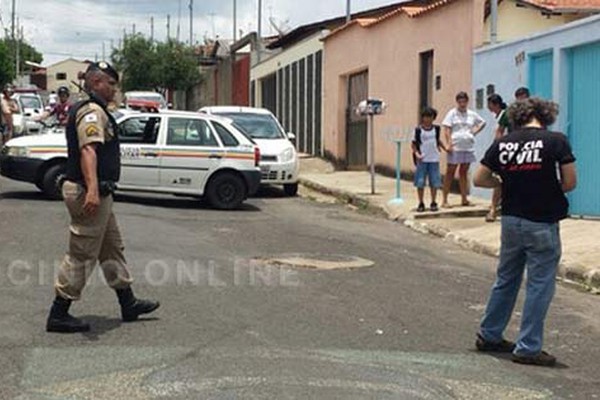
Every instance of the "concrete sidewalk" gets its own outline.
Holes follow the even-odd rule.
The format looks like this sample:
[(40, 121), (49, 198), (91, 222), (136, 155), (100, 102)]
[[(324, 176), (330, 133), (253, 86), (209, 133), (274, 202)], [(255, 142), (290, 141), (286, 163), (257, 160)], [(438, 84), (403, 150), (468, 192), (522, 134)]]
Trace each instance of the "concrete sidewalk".
[[(418, 202), (416, 192), (411, 182), (402, 181), (401, 188), (402, 204), (389, 203), (395, 198), (396, 186), (395, 179), (379, 175), (376, 178), (376, 195), (370, 195), (370, 174), (365, 171), (337, 171), (327, 162), (314, 158), (303, 158), (301, 162), (301, 184), (312, 190), (335, 197), (339, 200), (354, 206), (399, 222), (417, 231), (436, 235), (473, 251), (498, 257), (500, 245), (500, 222), (488, 223), (483, 220), (488, 209), (489, 201), (472, 197), (471, 202), (475, 205), (468, 207), (460, 207), (460, 195), (451, 195), (449, 201), (452, 207), (436, 213), (415, 213)], [(563, 254), (559, 276), (563, 280), (576, 282), (596, 292), (600, 290), (600, 221), (569, 219), (561, 222), (561, 235), (563, 243)], [(428, 189), (425, 196), (426, 206), (430, 201)], [(441, 205), (441, 192), (437, 200)]]

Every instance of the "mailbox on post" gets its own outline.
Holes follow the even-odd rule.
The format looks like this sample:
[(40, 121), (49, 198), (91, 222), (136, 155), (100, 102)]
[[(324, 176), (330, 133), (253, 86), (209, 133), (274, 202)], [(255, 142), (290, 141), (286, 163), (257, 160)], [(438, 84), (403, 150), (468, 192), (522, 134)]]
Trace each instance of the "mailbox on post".
[(371, 194), (375, 194), (375, 155), (374, 132), (374, 116), (383, 114), (387, 106), (381, 99), (370, 98), (361, 102), (360, 102), (356, 110), (357, 114), (369, 117), (368, 153), (368, 161), (371, 177)]

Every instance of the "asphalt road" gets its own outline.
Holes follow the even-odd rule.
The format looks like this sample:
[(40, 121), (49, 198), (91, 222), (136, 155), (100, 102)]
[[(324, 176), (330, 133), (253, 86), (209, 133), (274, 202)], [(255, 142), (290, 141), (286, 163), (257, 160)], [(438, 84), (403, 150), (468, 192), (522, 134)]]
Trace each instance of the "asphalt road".
[[(90, 333), (73, 335), (45, 334), (44, 322), (53, 293), (52, 276), (66, 246), (68, 217), (62, 203), (44, 200), (31, 186), (0, 179), (0, 398), (35, 399), (542, 399), (558, 398), (591, 399), (600, 397), (600, 298), (560, 286), (545, 329), (547, 349), (557, 356), (562, 366), (554, 369), (519, 366), (508, 360), (474, 352), (474, 338), (494, 274), (495, 260), (461, 250), (439, 239), (418, 234), (390, 221), (359, 214), (340, 205), (316, 203), (304, 198), (285, 198), (276, 190), (268, 190), (235, 213), (210, 210), (196, 200), (171, 197), (119, 196), (116, 211), (124, 235), (137, 295), (160, 299), (162, 306), (151, 318), (133, 324), (121, 324), (114, 295), (96, 273), (72, 313), (86, 318), (94, 325)], [(324, 266), (338, 265), (357, 256), (368, 268), (330, 270), (291, 268), (264, 260), (292, 256), (325, 260)], [(515, 338), (518, 314), (507, 335)]]

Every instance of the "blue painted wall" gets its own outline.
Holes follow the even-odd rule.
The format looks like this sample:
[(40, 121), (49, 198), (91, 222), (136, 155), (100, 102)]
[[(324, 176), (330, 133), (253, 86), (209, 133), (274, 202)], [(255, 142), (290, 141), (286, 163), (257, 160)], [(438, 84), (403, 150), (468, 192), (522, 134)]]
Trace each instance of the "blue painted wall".
[[(572, 49), (579, 46), (600, 42), (600, 16), (594, 16), (548, 31), (518, 40), (478, 49), (474, 52), (473, 63), (473, 100), (478, 89), (485, 89), (490, 84), (495, 86), (495, 92), (500, 94), (507, 102), (512, 101), (514, 92), (519, 86), (530, 86), (529, 77), (531, 70), (530, 62), (533, 56), (549, 52), (552, 56), (552, 81), (551, 96), (561, 107), (559, 117), (554, 129), (560, 130), (568, 134), (574, 132), (569, 132), (569, 114), (570, 106), (569, 102), (571, 65), (571, 57)], [(486, 107), (485, 100), (483, 109), (477, 109), (474, 101), (472, 107), (488, 121), (488, 127), (477, 137), (476, 144), (477, 158), (481, 158), (493, 140), (493, 128), (495, 124), (493, 117)], [(473, 195), (487, 198), (491, 198), (491, 191), (473, 188)], [(578, 169), (592, 169), (596, 168), (583, 160), (577, 164)], [(597, 71), (598, 76), (592, 76), (588, 79), (600, 80), (600, 71)], [(478, 166), (474, 164), (473, 169)]]

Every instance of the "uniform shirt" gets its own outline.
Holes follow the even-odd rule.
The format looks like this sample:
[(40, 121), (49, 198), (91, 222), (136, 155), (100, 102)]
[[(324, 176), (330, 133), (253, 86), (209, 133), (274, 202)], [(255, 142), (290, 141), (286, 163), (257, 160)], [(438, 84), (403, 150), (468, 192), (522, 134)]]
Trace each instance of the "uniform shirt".
[(525, 128), (510, 133), (497, 141), (490, 147), (483, 158), (482, 163), (502, 178), (502, 215), (509, 215), (527, 219), (536, 222), (554, 223), (568, 216), (568, 201), (562, 189), (557, 173), (558, 166), (576, 162), (567, 139), (563, 134), (536, 128)]
[(442, 125), (451, 129), (451, 138), (454, 151), (474, 151), (474, 136), (472, 133), (473, 128), (485, 122), (482, 117), (472, 110), (468, 110), (465, 112), (460, 112), (456, 107), (448, 112), (443, 121)]
[(79, 109), (76, 116), (76, 122), (79, 145), (80, 148), (92, 143), (98, 143), (102, 144), (109, 141), (114, 140), (114, 132), (109, 120), (103, 109), (98, 104), (92, 103), (88, 103)]
[[(420, 126), (421, 133), (420, 138), (421, 142), (420, 147), (420, 152), (423, 158), (420, 162), (433, 163), (438, 163), (440, 160), (440, 155), (436, 135), (436, 131), (434, 125), (428, 130)], [(416, 134), (415, 137), (413, 140), (416, 140)]]

